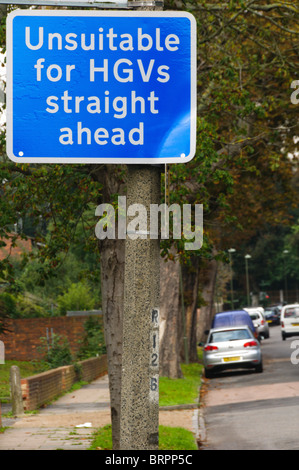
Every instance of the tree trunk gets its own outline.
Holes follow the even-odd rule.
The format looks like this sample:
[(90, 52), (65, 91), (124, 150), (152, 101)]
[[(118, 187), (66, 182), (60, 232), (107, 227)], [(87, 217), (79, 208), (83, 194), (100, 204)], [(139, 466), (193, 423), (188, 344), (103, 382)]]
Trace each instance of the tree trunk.
[[(180, 365), (179, 344), (179, 317), (181, 309), (180, 306), (179, 283), (179, 273), (180, 265), (178, 259), (165, 261), (167, 260), (161, 258), (160, 263), (160, 333), (160, 375), (171, 378), (180, 378), (183, 376)], [(174, 248), (172, 252), (174, 255)]]
[(200, 314), (198, 323), (197, 328), (197, 333), (198, 341), (206, 341), (206, 336), (203, 331), (210, 329), (212, 320), (215, 313), (214, 304), (214, 297), (217, 274), (217, 263), (216, 259), (211, 261), (206, 261), (205, 265), (200, 269), (200, 274), (199, 283), (202, 294), (204, 300), (206, 305), (200, 307)]
[[(199, 280), (199, 262), (196, 256), (192, 261), (192, 266), (181, 267), (178, 258), (174, 261), (161, 259), (160, 270), (161, 274), (160, 325), (160, 375), (172, 378), (179, 378), (183, 376), (181, 371), (180, 362), (186, 360), (184, 342), (184, 323), (185, 323), (189, 362), (198, 362), (197, 349), (197, 312)], [(180, 286), (180, 269), (182, 269), (184, 306), (184, 313), (181, 306), (182, 296)], [(175, 255), (173, 247), (170, 254)], [(184, 320), (181, 315), (185, 316)]]
[(120, 427), (120, 412), (122, 356), (122, 328), (123, 306), (124, 268), (124, 254), (125, 252), (123, 240), (105, 240), (101, 249), (101, 273), (102, 295), (102, 307), (104, 319), (105, 339), (107, 351), (109, 383), (111, 410), (112, 433), (113, 449), (119, 449)]
[(0, 22), (2, 22), (2, 19), (7, 16), (7, 5), (2, 5), (4, 4), (0, 5)]
[[(102, 306), (104, 322), (105, 340), (107, 351), (108, 369), (110, 396), (113, 450), (119, 449), (120, 431), (120, 413), (122, 357), (122, 326), (124, 294), (124, 277), (125, 255), (125, 240), (114, 240), (106, 239), (99, 242), (101, 270)], [(102, 202), (111, 203), (113, 194), (124, 194), (125, 188), (124, 181), (121, 174), (123, 168), (107, 165), (104, 168), (100, 166), (97, 174), (97, 178), (103, 185), (103, 195)]]
[[(199, 261), (198, 257), (192, 257), (192, 266), (184, 266), (182, 270), (183, 282), (183, 291), (185, 307), (186, 329), (186, 333), (188, 345), (189, 358), (189, 362), (198, 362), (197, 347), (197, 310), (198, 300), (199, 278)], [(185, 353), (183, 356), (186, 361), (186, 358), (184, 357)]]

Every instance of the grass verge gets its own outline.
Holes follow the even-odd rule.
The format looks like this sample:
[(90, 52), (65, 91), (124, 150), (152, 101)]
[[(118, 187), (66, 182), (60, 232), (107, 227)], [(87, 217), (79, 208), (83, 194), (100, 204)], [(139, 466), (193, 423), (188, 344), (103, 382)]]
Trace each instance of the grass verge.
[(160, 377), (159, 382), (159, 406), (167, 406), (189, 404), (195, 404), (198, 400), (198, 396), (201, 379), (202, 365), (197, 363), (187, 365), (183, 363), (181, 366), (184, 377), (180, 379), (172, 379), (165, 377)]
[(19, 361), (5, 361), (5, 364), (0, 364), (0, 398), (2, 402), (10, 401), (10, 382), (9, 384), (10, 376), (10, 368), (14, 365), (19, 367), (21, 377), (24, 378), (36, 374), (36, 365), (31, 362)]
[[(159, 402), (160, 406), (165, 406), (189, 404), (193, 404), (198, 402), (199, 393), (199, 389), (201, 382), (202, 365), (197, 363), (186, 365), (182, 363), (182, 370), (184, 377), (180, 379), (171, 379), (164, 377), (160, 377), (159, 382)], [(198, 450), (193, 433), (186, 429), (179, 427), (160, 426), (159, 427), (159, 450)], [(112, 450), (112, 439), (111, 424), (99, 429), (94, 435), (94, 439), (89, 450)]]
[[(159, 426), (159, 450), (198, 450), (194, 437), (192, 432), (183, 428), (175, 427)], [(101, 428), (95, 433), (93, 441), (91, 447), (87, 450), (112, 450), (112, 437), (111, 424)]]

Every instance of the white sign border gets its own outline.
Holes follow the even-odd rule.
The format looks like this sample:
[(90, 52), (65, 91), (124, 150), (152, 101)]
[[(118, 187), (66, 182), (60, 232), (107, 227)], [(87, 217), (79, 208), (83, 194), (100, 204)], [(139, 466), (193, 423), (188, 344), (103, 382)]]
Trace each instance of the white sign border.
[[(196, 43), (196, 21), (193, 15), (188, 12), (168, 11), (99, 11), (74, 10), (70, 11), (62, 10), (28, 10), (16, 9), (7, 16), (7, 83), (6, 87), (7, 99), (7, 154), (10, 159), (16, 163), (71, 164), (150, 164), (184, 163), (189, 162), (194, 158), (196, 150), (197, 97), (197, 91), (196, 87), (197, 83), (196, 74), (197, 70)], [(40, 158), (26, 157), (16, 157), (13, 153), (13, 56), (13, 19), (17, 16), (57, 16), (70, 17), (83, 16), (116, 17), (169, 17), (188, 18), (190, 22), (191, 58), (191, 66), (190, 70), (191, 78), (191, 98), (190, 121), (190, 152), (189, 156), (168, 158), (156, 157), (132, 158), (109, 158), (105, 157), (93, 158), (64, 158), (44, 157)]]

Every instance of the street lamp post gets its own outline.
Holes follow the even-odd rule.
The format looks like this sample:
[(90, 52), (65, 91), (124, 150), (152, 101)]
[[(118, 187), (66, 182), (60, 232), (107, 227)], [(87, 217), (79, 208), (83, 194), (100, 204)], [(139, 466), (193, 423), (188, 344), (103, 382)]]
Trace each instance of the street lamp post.
[(229, 248), (231, 249), (228, 249), (229, 257), (230, 266), (231, 276), (230, 282), (231, 286), (231, 306), (233, 310), (234, 308), (234, 304), (233, 287), (233, 277), (232, 260), (232, 253), (233, 253), (237, 251), (233, 248)]
[(248, 266), (248, 259), (252, 258), (251, 257), (251, 255), (247, 254), (245, 256), (245, 264), (246, 276), (246, 280), (247, 298), (247, 305), (250, 306), (250, 300), (249, 287), (249, 283)]
[[(283, 257), (284, 263), (284, 274), (285, 290), (285, 301), (288, 302), (288, 297), (287, 280), (286, 263), (286, 256)], [(288, 250), (284, 250), (283, 253), (285, 255), (286, 255), (290, 252)]]

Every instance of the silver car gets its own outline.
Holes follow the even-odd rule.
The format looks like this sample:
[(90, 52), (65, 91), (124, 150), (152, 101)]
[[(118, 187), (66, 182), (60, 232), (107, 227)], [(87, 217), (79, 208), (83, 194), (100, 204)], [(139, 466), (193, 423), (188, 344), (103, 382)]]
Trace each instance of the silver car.
[(211, 329), (203, 351), (203, 359), (206, 377), (210, 378), (215, 371), (236, 368), (254, 368), (256, 372), (263, 372), (263, 365), (261, 347), (259, 342), (247, 326), (239, 326), (234, 327), (227, 327)]
[(244, 308), (244, 310), (248, 312), (252, 320), (254, 325), (256, 328), (259, 338), (262, 338), (267, 339), (270, 337), (269, 326), (265, 318), (264, 313), (264, 309), (261, 307), (254, 307), (250, 308)]

